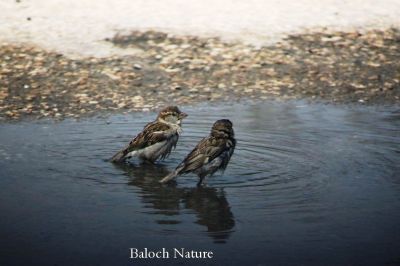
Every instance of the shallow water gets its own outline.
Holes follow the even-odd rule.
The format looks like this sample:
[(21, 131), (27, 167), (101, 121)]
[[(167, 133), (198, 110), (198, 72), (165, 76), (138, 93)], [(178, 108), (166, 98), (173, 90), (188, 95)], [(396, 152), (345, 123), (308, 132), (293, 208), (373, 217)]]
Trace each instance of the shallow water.
[[(212, 265), (278, 265), (343, 264), (374, 265), (399, 263), (400, 235), (400, 112), (389, 108), (349, 107), (291, 102), (285, 103), (267, 102), (255, 104), (237, 104), (221, 107), (202, 106), (182, 109), (190, 115), (184, 123), (184, 131), (176, 149), (166, 161), (155, 166), (138, 164), (118, 166), (105, 161), (118, 149), (125, 145), (144, 125), (155, 117), (155, 113), (138, 113), (101, 118), (84, 119), (80, 121), (66, 120), (61, 122), (39, 121), (0, 125), (0, 209), (2, 213), (0, 221), (0, 265), (40, 264), (45, 265), (134, 265), (146, 263), (199, 263), (199, 261), (178, 259), (137, 261), (129, 259), (129, 248), (169, 249), (178, 248), (213, 251), (214, 258), (200, 262)], [(238, 142), (236, 150), (225, 173), (208, 179), (206, 187), (196, 188), (197, 177), (190, 175), (178, 179), (176, 184), (164, 187), (156, 182), (175, 167), (200, 138), (208, 134), (211, 124), (218, 118), (229, 118), (233, 121)]]

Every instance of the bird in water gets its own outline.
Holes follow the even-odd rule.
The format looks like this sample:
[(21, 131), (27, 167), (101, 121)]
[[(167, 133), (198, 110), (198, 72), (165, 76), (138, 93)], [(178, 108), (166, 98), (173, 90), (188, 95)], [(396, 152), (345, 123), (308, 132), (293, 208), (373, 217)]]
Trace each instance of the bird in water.
[(116, 153), (110, 160), (113, 162), (122, 162), (133, 157), (137, 157), (145, 161), (153, 163), (159, 159), (165, 159), (176, 145), (182, 130), (181, 126), (182, 120), (188, 115), (185, 113), (180, 111), (177, 106), (168, 106), (160, 111), (155, 121), (148, 123), (140, 133), (132, 140), (129, 143), (126, 147)]
[(165, 177), (159, 182), (166, 183), (179, 176), (188, 173), (194, 173), (198, 175), (199, 179), (197, 185), (199, 186), (207, 175), (211, 175), (220, 170), (225, 170), (235, 149), (236, 142), (234, 135), (233, 125), (231, 121), (226, 119), (222, 119), (215, 122), (213, 125), (209, 136), (201, 140), (197, 145), (177, 167), (174, 171)]

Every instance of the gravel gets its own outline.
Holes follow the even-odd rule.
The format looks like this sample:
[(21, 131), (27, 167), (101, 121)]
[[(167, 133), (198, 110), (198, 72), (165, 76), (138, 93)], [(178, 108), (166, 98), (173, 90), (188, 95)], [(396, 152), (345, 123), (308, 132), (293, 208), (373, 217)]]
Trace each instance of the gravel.
[(256, 46), (241, 42), (224, 41), (219, 38), (204, 38), (195, 36), (177, 35), (156, 31), (133, 31), (127, 34), (118, 34), (105, 40), (111, 46), (136, 51), (135, 55), (120, 55), (103, 58), (94, 57), (73, 59), (68, 56), (33, 46), (4, 43), (0, 44), (0, 120), (16, 120), (28, 117), (32, 118), (53, 117), (58, 119), (94, 115), (104, 112), (142, 111), (156, 109), (167, 104), (191, 104), (201, 102), (226, 102), (244, 99), (304, 99), (343, 103), (355, 102), (361, 104), (398, 104), (400, 100), (400, 30), (393, 28), (385, 30), (357, 31), (346, 32), (326, 30), (321, 32), (290, 35), (281, 42), (266, 46)]

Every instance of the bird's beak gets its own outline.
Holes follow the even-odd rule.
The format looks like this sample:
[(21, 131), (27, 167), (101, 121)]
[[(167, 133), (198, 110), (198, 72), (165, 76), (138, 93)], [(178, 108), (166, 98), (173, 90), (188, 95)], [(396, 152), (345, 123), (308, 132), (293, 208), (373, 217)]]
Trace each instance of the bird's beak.
[(182, 112), (179, 114), (179, 119), (182, 119), (187, 117), (188, 115), (186, 113)]

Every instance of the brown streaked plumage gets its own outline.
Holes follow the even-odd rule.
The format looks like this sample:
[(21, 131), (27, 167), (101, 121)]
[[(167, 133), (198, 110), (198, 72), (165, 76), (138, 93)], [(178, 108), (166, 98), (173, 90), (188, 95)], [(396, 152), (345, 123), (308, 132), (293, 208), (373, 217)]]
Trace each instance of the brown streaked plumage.
[(182, 120), (188, 115), (179, 110), (179, 108), (175, 106), (170, 106), (161, 110), (158, 115), (156, 120), (146, 125), (142, 131), (123, 149), (117, 152), (110, 160), (113, 162), (122, 162), (132, 157), (138, 157), (143, 160), (151, 162), (161, 159), (165, 159), (176, 145), (179, 138), (179, 134), (182, 132), (181, 125)]
[(165, 183), (175, 178), (180, 175), (192, 172), (197, 174), (200, 179), (197, 185), (200, 185), (205, 177), (214, 173), (219, 170), (224, 170), (227, 166), (236, 146), (236, 141), (234, 137), (234, 131), (232, 127), (232, 122), (226, 119), (222, 119), (215, 122), (212, 128), (209, 136), (201, 140), (197, 145), (178, 166), (175, 170), (160, 181), (161, 183)]

